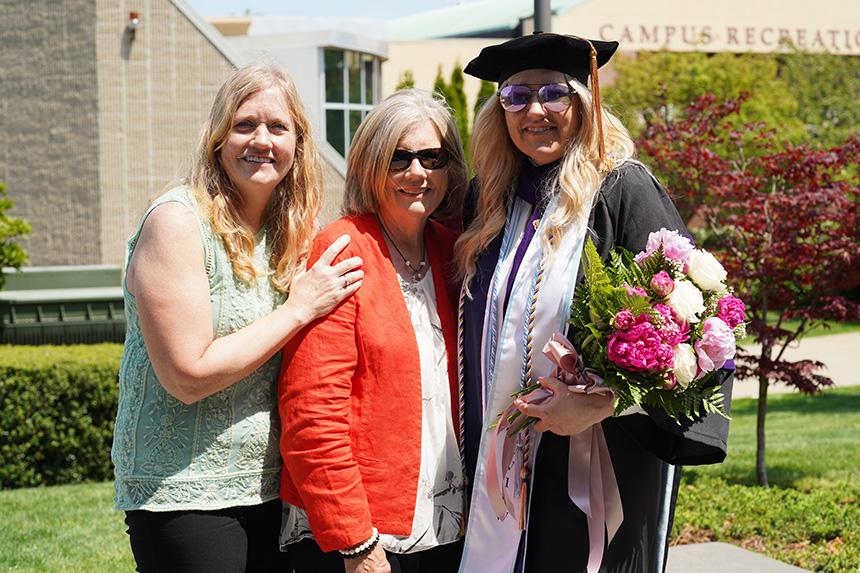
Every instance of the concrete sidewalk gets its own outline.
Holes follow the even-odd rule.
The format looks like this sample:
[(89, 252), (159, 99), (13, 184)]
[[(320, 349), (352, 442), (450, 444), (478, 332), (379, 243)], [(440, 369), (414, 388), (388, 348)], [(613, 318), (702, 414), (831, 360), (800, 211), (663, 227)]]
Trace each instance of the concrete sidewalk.
[(670, 547), (666, 570), (666, 573), (809, 573), (808, 571), (764, 556), (733, 545), (719, 542), (713, 542)]
[[(836, 387), (850, 386), (860, 384), (860, 369), (857, 365), (856, 360), (860, 355), (860, 332), (828, 335), (805, 338), (785, 352), (784, 359), (791, 361), (806, 359), (822, 361), (827, 367), (819, 372), (833, 379)], [(758, 385), (757, 380), (735, 380), (732, 398), (746, 398), (758, 396)], [(779, 384), (769, 386), (768, 395), (777, 393), (798, 392), (794, 388)], [(757, 346), (752, 345), (749, 349), (752, 353)]]

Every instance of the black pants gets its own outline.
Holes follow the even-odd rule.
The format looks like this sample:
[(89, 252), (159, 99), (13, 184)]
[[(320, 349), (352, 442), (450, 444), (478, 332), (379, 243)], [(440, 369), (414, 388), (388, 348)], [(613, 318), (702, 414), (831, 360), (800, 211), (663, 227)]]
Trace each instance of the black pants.
[[(428, 550), (407, 554), (396, 554), (385, 552), (393, 573), (454, 573), (458, 571), (463, 548), (463, 539), (456, 542), (439, 546)], [(296, 573), (344, 573), (344, 560), (337, 551), (325, 553), (321, 551), (316, 542), (312, 540), (304, 540), (289, 546), (289, 550)]]
[(291, 569), (289, 554), (279, 552), (278, 538), (281, 518), (281, 500), (274, 500), (261, 505), (229, 508), (215, 511), (173, 511), (169, 512), (129, 511), (125, 515), (132, 549), (137, 565), (137, 572), (148, 573), (288, 573)]

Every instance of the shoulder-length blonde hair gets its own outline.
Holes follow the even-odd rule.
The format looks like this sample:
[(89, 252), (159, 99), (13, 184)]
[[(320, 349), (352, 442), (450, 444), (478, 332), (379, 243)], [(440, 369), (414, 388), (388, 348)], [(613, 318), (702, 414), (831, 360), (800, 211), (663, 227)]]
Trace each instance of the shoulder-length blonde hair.
[[(599, 160), (597, 130), (594, 118), (591, 93), (580, 82), (568, 77), (568, 82), (577, 95), (575, 113), (579, 113), (580, 123), (578, 131), (571, 141), (549, 186), (550, 191), (559, 193), (558, 207), (548, 215), (549, 219), (541, 238), (548, 253), (552, 253), (554, 247), (552, 239), (590, 209), (594, 198), (607, 173), (631, 158), (634, 153), (634, 144), (627, 130), (614, 115), (602, 108), (607, 168), (601, 169)], [(474, 219), (458, 240), (455, 249), (455, 256), (467, 288), (475, 272), (477, 257), (502, 230), (505, 223), (507, 206), (523, 162), (527, 157), (514, 146), (508, 132), (503, 110), (497, 97), (492, 97), (483, 105), (476, 120), (472, 138), (472, 153), (474, 168), (480, 183), (480, 190)]]
[(442, 203), (430, 217), (445, 220), (453, 216), (459, 216), (468, 176), (464, 155), (457, 128), (450, 111), (443, 102), (424, 92), (413, 89), (402, 89), (387, 97), (367, 115), (357, 130), (348, 154), (343, 213), (347, 215), (377, 213), (380, 198), (385, 191), (391, 158), (401, 137), (409, 130), (422, 122), (429, 121), (434, 125), (440, 136), (443, 148), (448, 151), (450, 158), (447, 164), (448, 174), (448, 188)]
[[(222, 239), (235, 275), (246, 281), (254, 280), (263, 272), (271, 273), (271, 283), (280, 291), (287, 292), (312, 239), (322, 196), (321, 167), (311, 132), (311, 126), (292, 80), (283, 70), (268, 64), (252, 64), (236, 70), (228, 77), (218, 91), (207, 119), (202, 128), (189, 176), (190, 187), (211, 223), (214, 231)], [(256, 270), (253, 261), (255, 242), (254, 232), (241, 222), (242, 197), (228, 176), (221, 162), (220, 151), (230, 132), (238, 108), (250, 97), (269, 88), (275, 88), (282, 94), (296, 129), (295, 155), (291, 169), (275, 189), (264, 216), (271, 252), (268, 271)]]

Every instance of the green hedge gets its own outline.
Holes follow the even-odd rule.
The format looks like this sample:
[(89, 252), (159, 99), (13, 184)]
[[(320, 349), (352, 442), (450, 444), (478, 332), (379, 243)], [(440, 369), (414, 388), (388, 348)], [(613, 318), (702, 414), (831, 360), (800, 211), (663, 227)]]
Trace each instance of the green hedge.
[(118, 395), (118, 375), (122, 346), (117, 344), (65, 346), (0, 346), (0, 488), (9, 488), (70, 483), (92, 480), (110, 480), (113, 475), (110, 452)]

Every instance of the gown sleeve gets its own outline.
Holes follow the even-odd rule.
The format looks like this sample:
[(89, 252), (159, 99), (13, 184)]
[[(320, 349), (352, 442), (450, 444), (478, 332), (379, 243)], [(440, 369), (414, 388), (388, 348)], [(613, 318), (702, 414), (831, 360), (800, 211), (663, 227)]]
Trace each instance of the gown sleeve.
[[(688, 230), (665, 190), (640, 163), (631, 162), (615, 170), (607, 177), (597, 199), (589, 220), (589, 230), (600, 255), (606, 260), (612, 248), (621, 246), (635, 253), (645, 248), (649, 234), (663, 227), (689, 236)], [(634, 414), (617, 417), (612, 420), (632, 438), (662, 460), (675, 465), (697, 465), (721, 462), (726, 457), (729, 421), (718, 414), (707, 414), (694, 421), (676, 422), (661, 410), (645, 407), (646, 414)], [(720, 385), (728, 414), (730, 406), (734, 370), (722, 369), (713, 376), (714, 385)], [(581, 268), (578, 281), (583, 277)]]

